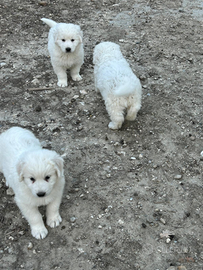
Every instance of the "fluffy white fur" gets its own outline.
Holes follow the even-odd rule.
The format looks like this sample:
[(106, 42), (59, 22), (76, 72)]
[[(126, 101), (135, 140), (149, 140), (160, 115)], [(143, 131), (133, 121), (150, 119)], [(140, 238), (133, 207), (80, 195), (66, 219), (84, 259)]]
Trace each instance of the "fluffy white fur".
[(66, 87), (68, 84), (66, 69), (70, 69), (71, 78), (75, 81), (80, 81), (82, 78), (79, 73), (84, 60), (84, 53), (82, 40), (83, 38), (83, 34), (79, 25), (62, 23), (57, 23), (51, 19), (42, 18), (41, 20), (52, 28), (49, 30), (48, 45), (48, 50), (51, 58), (51, 62), (54, 70), (58, 78), (58, 82), (57, 85), (61, 87)]
[(54, 151), (47, 150), (42, 148), (38, 139), (28, 130), (18, 127), (13, 127), (0, 135), (0, 170), (5, 176), (7, 185), (12, 188), (15, 194), (15, 200), (23, 215), (27, 220), (31, 228), (31, 232), (34, 237), (38, 239), (42, 239), (46, 236), (48, 232), (45, 226), (41, 215), (38, 209), (39, 206), (43, 205), (47, 205), (46, 212), (46, 222), (51, 228), (58, 226), (62, 220), (59, 211), (61, 201), (65, 182), (63, 172), (63, 159)]
[(119, 45), (111, 42), (103, 42), (95, 46), (93, 55), (94, 71), (95, 87), (96, 91), (100, 91), (103, 98), (105, 102), (106, 108), (111, 120), (108, 127), (112, 129), (120, 129), (124, 120), (124, 115), (126, 109), (127, 111), (126, 119), (132, 121), (136, 119), (137, 113), (141, 107), (141, 102), (142, 88), (139, 80), (132, 71), (129, 65), (121, 53)]

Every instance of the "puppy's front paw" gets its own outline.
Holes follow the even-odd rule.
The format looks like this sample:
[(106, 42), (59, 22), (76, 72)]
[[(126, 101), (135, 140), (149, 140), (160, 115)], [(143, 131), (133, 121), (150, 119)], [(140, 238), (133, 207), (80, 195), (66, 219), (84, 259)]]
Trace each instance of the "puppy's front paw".
[(59, 226), (59, 225), (62, 220), (61, 216), (58, 214), (56, 215), (54, 215), (47, 218), (47, 225), (51, 227), (52, 228)]
[(108, 126), (109, 128), (115, 130), (120, 128), (122, 124), (119, 124), (114, 122), (110, 122)]
[(78, 74), (79, 75), (72, 76), (72, 78), (74, 81), (78, 81), (82, 80), (82, 77)]
[(57, 85), (60, 87), (67, 87), (68, 85), (67, 81), (63, 80), (65, 81), (59, 80), (61, 81), (58, 81)]
[(46, 226), (34, 226), (31, 228), (31, 232), (34, 238), (35, 237), (37, 239), (41, 239), (45, 238), (48, 233), (48, 230), (44, 227)]

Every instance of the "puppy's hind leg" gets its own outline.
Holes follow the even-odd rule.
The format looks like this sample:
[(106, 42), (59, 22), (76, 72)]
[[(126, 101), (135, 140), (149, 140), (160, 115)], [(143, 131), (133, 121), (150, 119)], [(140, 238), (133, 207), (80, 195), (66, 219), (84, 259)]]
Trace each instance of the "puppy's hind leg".
[(131, 105), (127, 110), (126, 120), (130, 121), (134, 121), (136, 118), (137, 114), (140, 109), (141, 105), (140, 103), (135, 103), (137, 104), (131, 104)]
[(81, 65), (76, 65), (72, 67), (70, 71), (72, 79), (74, 80), (72, 81), (78, 81), (82, 80), (82, 78), (79, 73), (80, 71)]
[(119, 129), (120, 129), (124, 121), (124, 117), (123, 113), (124, 109), (121, 107), (115, 106), (115, 104), (107, 104), (106, 102), (106, 108), (110, 117), (111, 121), (108, 126), (109, 128), (114, 130)]

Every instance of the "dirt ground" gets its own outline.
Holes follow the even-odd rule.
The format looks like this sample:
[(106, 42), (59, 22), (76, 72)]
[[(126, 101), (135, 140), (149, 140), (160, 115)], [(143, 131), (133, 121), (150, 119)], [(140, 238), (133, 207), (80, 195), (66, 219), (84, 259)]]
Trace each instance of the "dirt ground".
[[(52, 149), (64, 156), (65, 166), (66, 186), (61, 206), (62, 224), (54, 229), (48, 228), (49, 234), (44, 240), (37, 240), (32, 237), (27, 222), (22, 216), (7, 188), (4, 181), (0, 181), (0, 269), (8, 270), (13, 269), (40, 270), (60, 269), (79, 270), (139, 270), (203, 270), (203, 189), (202, 178), (203, 156), (203, 123), (202, 115), (203, 85), (202, 81), (203, 39), (202, 31), (203, 5), (201, 0), (135, 0), (74, 0), (39, 1), (29, 0), (2, 0), (0, 5), (1, 11), (1, 58), (0, 63), (1, 73), (0, 128), (1, 132), (13, 126), (19, 126), (32, 130), (46, 148)], [(141, 81), (143, 88), (142, 107), (135, 122), (125, 122), (120, 131), (108, 130), (109, 119), (101, 96), (95, 92), (94, 87), (92, 56), (94, 46), (101, 41), (112, 41), (119, 44), (124, 55)], [(69, 78), (69, 86), (65, 88), (56, 87), (57, 78), (53, 71), (47, 49), (48, 26), (42, 23), (41, 17), (51, 18), (59, 22), (75, 23), (81, 26), (84, 36), (85, 62), (81, 69), (82, 81), (76, 83)], [(37, 91), (29, 88), (53, 87), (53, 89)], [(44, 208), (39, 209), (44, 213)]]

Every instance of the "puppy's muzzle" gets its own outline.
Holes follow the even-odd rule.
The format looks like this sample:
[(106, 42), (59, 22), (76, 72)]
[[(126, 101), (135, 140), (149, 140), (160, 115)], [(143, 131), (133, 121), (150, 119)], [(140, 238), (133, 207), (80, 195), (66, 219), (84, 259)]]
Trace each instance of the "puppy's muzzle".
[(69, 47), (67, 47), (66, 50), (67, 53), (71, 52), (71, 48)]
[(39, 197), (44, 197), (46, 194), (46, 192), (38, 192), (37, 195)]

